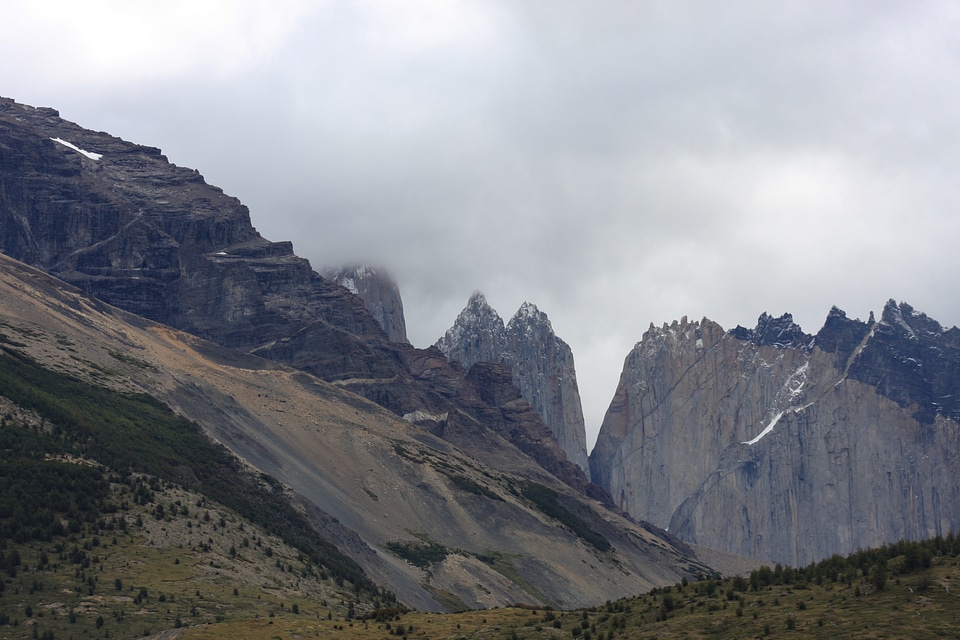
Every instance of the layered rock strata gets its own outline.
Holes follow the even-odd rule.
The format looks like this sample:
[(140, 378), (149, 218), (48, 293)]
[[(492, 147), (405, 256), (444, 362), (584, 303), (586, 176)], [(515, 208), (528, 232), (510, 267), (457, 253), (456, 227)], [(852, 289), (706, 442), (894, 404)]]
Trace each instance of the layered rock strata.
[[(10, 256), (55, 275), (91, 295), (123, 309), (225, 346), (291, 365), (367, 397), (401, 416), (431, 416), (423, 425), (439, 433), (473, 433), (473, 444), (486, 451), (486, 438), (500, 438), (481, 422), (491, 411), (461, 369), (451, 366), (439, 352), (418, 350), (403, 342), (393, 342), (358, 295), (313, 271), (308, 261), (294, 254), (291, 242), (269, 242), (255, 230), (246, 206), (207, 183), (197, 171), (170, 164), (158, 149), (130, 143), (105, 133), (90, 131), (62, 119), (54, 109), (39, 109), (0, 98), (0, 250)], [(559, 458), (550, 468), (562, 469), (561, 479), (576, 488), (588, 485), (584, 472), (575, 465)], [(540, 458), (556, 455), (549, 447)]]
[(621, 379), (590, 458), (592, 475), (628, 513), (666, 528), (682, 540), (769, 561), (801, 565), (829, 556), (903, 539), (918, 539), (960, 530), (960, 329), (947, 329), (907, 305), (889, 301), (880, 320), (854, 321), (834, 307), (817, 336), (804, 334), (788, 314), (776, 319), (764, 314), (755, 329), (738, 328), (727, 332), (710, 320), (676, 322), (648, 330), (626, 359)]
[[(586, 607), (692, 578), (711, 569), (686, 556), (688, 550), (613, 513), (569, 488), (490, 429), (480, 429), (476, 421), (459, 419), (456, 429), (476, 429), (471, 455), (363, 398), (295, 369), (214, 344), (114, 308), (41, 271), (0, 254), (0, 370), (30, 362), (71, 377), (75, 381), (125, 392), (151, 395), (201, 427), (289, 498), (324, 536), (363, 567), (372, 580), (395, 593), (405, 606), (427, 611), (506, 606), (515, 603), (558, 608)], [(494, 374), (480, 386), (497, 406), (498, 430), (506, 433), (535, 416), (506, 377)], [(190, 460), (167, 460), (188, 486), (217, 472)], [(426, 564), (408, 562), (395, 551), (398, 543), (417, 549), (428, 543), (432, 553)], [(532, 482), (556, 500), (550, 509), (528, 498)], [(39, 416), (33, 411), (0, 396), (4, 414)], [(497, 467), (478, 462), (476, 442), (485, 444), (485, 454)], [(39, 382), (28, 374), (18, 395), (30, 399), (21, 392)], [(47, 427), (57, 429), (57, 412), (47, 413)], [(151, 429), (131, 418), (132, 433)], [(177, 456), (175, 444), (166, 453)]]

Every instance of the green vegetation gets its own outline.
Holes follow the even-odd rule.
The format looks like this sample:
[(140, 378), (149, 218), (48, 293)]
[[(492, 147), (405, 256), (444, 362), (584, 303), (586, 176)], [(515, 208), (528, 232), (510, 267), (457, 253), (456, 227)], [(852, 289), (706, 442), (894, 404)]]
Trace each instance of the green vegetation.
[(378, 605), (368, 600), (360, 604), (353, 586), (338, 587), (334, 578), (323, 580), (302, 554), (260, 528), (198, 494), (162, 483), (151, 477), (132, 475), (130, 482), (110, 483), (105, 503), (117, 505), (116, 515), (95, 517), (95, 510), (78, 511), (66, 534), (19, 544), (6, 539), (0, 545), (0, 637), (19, 638), (134, 638), (165, 629), (220, 623), (240, 618), (322, 617), (348, 621), (356, 604), (366, 611)]
[[(796, 568), (775, 566), (725, 580), (710, 575), (588, 609), (561, 611), (532, 606), (439, 615), (406, 611), (362, 575), (356, 565), (330, 547), (284, 499), (282, 488), (270, 478), (248, 474), (225, 450), (210, 443), (195, 424), (182, 419), (151, 398), (110, 392), (43, 368), (0, 347), (0, 396), (29, 411), (0, 414), (0, 636), (14, 638), (133, 638), (180, 627), (184, 638), (257, 638), (333, 636), (374, 640), (389, 638), (517, 640), (618, 640), (622, 638), (902, 637), (919, 638), (954, 637), (957, 623), (960, 538), (951, 535), (922, 542), (901, 542)], [(610, 543), (562, 503), (557, 492), (534, 482), (517, 486), (522, 497), (603, 552)], [(386, 546), (397, 555), (425, 569), (457, 552), (421, 536), (420, 542), (396, 542)], [(485, 487), (429, 450), (402, 453), (442, 469), (458, 489), (482, 495)], [(493, 553), (473, 555), (507, 577), (513, 572), (512, 560)]]
[(347, 581), (371, 597), (393, 599), (365, 576), (359, 566), (320, 536), (286, 500), (282, 488), (268, 477), (251, 475), (223, 448), (208, 440), (197, 425), (180, 417), (148, 395), (126, 395), (90, 385), (39, 366), (24, 356), (0, 349), (0, 395), (39, 416), (41, 424), (30, 431), (5, 419), (0, 424), (0, 441), (5, 445), (0, 477), (4, 479), (0, 500), (0, 531), (5, 539), (20, 541), (48, 539), (61, 533), (62, 520), (88, 519), (114, 513), (117, 507), (104, 503), (104, 483), (97, 484), (95, 476), (106, 472), (46, 460), (66, 456), (97, 463), (116, 475), (115, 481), (126, 481), (132, 473), (147, 474), (160, 481), (186, 486), (231, 509), (300, 550), (318, 568), (322, 577), (329, 575), (340, 582)]
[(606, 552), (612, 549), (610, 542), (601, 534), (592, 530), (586, 522), (571, 512), (560, 503), (558, 494), (553, 490), (540, 484), (532, 482), (526, 482), (522, 488), (522, 496), (532, 502), (542, 512), (546, 515), (557, 520), (570, 529), (580, 538), (602, 552)]
[(503, 501), (503, 498), (495, 492), (463, 475), (455, 474), (447, 475), (452, 483), (458, 488), (469, 493), (484, 496), (497, 501)]
[(102, 514), (115, 514), (118, 506), (108, 502), (109, 484), (100, 468), (44, 459), (45, 454), (53, 449), (51, 437), (38, 431), (13, 427), (5, 417), (0, 422), (0, 451), (4, 452), (0, 460), (0, 541), (7, 540), (20, 543), (36, 540), (48, 541), (55, 537), (77, 532), (82, 523)]
[[(763, 569), (748, 576), (718, 579), (708, 577), (652, 590), (645, 594), (575, 611), (555, 611), (548, 607), (524, 606), (441, 615), (391, 609), (376, 612), (347, 624), (288, 617), (271, 625), (264, 621), (248, 620), (186, 630), (183, 640), (225, 638), (240, 640), (327, 636), (364, 640), (381, 640), (404, 633), (410, 638), (429, 640), (609, 640), (651, 638), (700, 638), (723, 639), (756, 638), (935, 638), (956, 636), (956, 618), (960, 603), (955, 587), (960, 577), (957, 554), (960, 549), (960, 539), (950, 536), (919, 543), (902, 543), (823, 561), (802, 569), (779, 567)], [(879, 589), (872, 568), (885, 561), (890, 574)]]
[(428, 541), (421, 544), (406, 542), (388, 542), (386, 545), (387, 549), (397, 556), (409, 562), (415, 566), (425, 569), (431, 565), (442, 561), (449, 555), (450, 551), (445, 547), (437, 543)]

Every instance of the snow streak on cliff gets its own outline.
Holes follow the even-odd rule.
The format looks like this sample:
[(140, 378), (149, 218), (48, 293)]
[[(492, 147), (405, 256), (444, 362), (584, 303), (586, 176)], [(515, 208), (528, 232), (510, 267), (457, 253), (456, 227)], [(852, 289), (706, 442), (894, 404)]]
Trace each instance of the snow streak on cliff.
[(960, 329), (946, 329), (906, 304), (889, 301), (880, 320), (854, 321), (834, 307), (817, 336), (805, 335), (788, 314), (776, 319), (764, 314), (754, 330), (738, 327), (728, 332), (709, 320), (683, 321), (649, 329), (627, 358), (616, 395), (605, 417), (591, 460), (592, 476), (635, 518), (649, 520), (687, 541), (767, 560), (800, 565), (829, 556), (907, 538), (918, 539), (960, 529)]

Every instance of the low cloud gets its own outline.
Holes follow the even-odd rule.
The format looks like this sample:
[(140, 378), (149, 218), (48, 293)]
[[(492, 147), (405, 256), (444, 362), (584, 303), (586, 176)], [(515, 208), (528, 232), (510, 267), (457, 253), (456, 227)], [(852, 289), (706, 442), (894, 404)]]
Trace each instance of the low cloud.
[(955, 285), (960, 163), (958, 13), (948, 2), (631, 3), (609, 2), (332, 2), (222, 3), (201, 11), (193, 3), (165, 4), (162, 11), (116, 2), (96, 2), (80, 13), (69, 3), (39, 2), (5, 14), (0, 52), (19, 63), (0, 70), (5, 92), (22, 103), (57, 107), (67, 119), (163, 149), (173, 162), (192, 167), (250, 206), (254, 223), (268, 239), (289, 239), (317, 268), (362, 260), (387, 266), (402, 286), (409, 336), (417, 346), (428, 346), (450, 326), (472, 291), (479, 288), (506, 318), (526, 299), (539, 305), (574, 351), (591, 442), (614, 390), (623, 359), (650, 323), (708, 316), (725, 326), (752, 325), (761, 312), (792, 312), (807, 332), (816, 332), (832, 304), (864, 319), (891, 297), (904, 300), (949, 326), (960, 321)]

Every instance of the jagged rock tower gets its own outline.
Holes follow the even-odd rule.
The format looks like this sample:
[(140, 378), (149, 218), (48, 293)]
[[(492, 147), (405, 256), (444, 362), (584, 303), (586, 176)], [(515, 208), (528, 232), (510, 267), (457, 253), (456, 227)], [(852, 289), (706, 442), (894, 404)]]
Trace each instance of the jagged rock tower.
[(380, 324), (392, 342), (407, 343), (406, 329), (402, 301), (398, 285), (384, 269), (365, 265), (356, 265), (323, 271), (322, 275), (347, 289), (362, 299), (365, 306)]
[(819, 559), (903, 539), (920, 539), (960, 529), (960, 329), (945, 329), (926, 316), (892, 300), (885, 306), (880, 322), (852, 320), (834, 307), (817, 336), (805, 335), (788, 314), (776, 319), (764, 314), (753, 331), (740, 327), (728, 332), (709, 319), (651, 327), (627, 357), (621, 378), (590, 459), (593, 480), (608, 490), (623, 509), (664, 528), (686, 541), (797, 567)]
[[(359, 295), (315, 272), (308, 261), (294, 254), (292, 242), (269, 242), (252, 226), (249, 211), (240, 201), (206, 182), (197, 171), (169, 163), (159, 149), (129, 143), (106, 133), (90, 131), (65, 120), (53, 109), (35, 108), (0, 97), (0, 251), (67, 281), (87, 294), (138, 315), (180, 329), (220, 345), (291, 365), (371, 400), (469, 451), (486, 451), (488, 438), (505, 438), (577, 491), (586, 491), (589, 482), (581, 469), (566, 459), (555, 441), (544, 442), (537, 434), (550, 432), (532, 408), (522, 411), (487, 405), (479, 396), (484, 393), (435, 349), (419, 350), (405, 341), (388, 340), (384, 319), (375, 318)], [(477, 382), (499, 388), (500, 380), (488, 375)], [(399, 304), (395, 313), (383, 317), (398, 320)]]
[(532, 304), (525, 302), (506, 325), (480, 292), (475, 292), (451, 328), (435, 345), (452, 361), (459, 361), (468, 369), (478, 362), (500, 362), (512, 370), (514, 383), (518, 386), (522, 395), (541, 416), (570, 460), (589, 473), (585, 428), (572, 351), (568, 345), (555, 334), (547, 316)]

